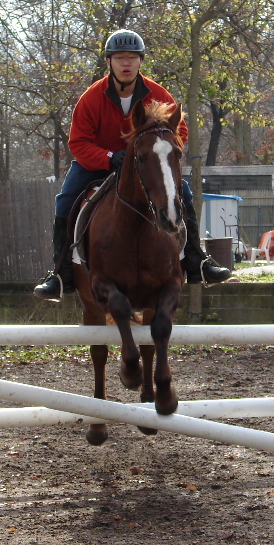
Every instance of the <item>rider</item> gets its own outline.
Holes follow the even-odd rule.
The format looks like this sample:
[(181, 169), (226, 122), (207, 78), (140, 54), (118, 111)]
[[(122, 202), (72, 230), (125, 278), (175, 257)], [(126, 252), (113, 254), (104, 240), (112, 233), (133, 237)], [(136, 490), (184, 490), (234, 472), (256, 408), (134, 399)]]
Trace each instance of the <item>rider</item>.
[[(60, 300), (63, 286), (64, 293), (74, 292), (74, 287), (71, 250), (67, 251), (59, 267), (60, 255), (68, 240), (67, 233), (67, 222), (70, 211), (75, 200), (91, 181), (105, 178), (120, 167), (124, 159), (126, 145), (122, 135), (130, 131), (130, 113), (135, 103), (140, 99), (145, 105), (153, 100), (175, 104), (175, 100), (164, 88), (139, 72), (145, 55), (144, 40), (135, 32), (123, 29), (113, 33), (108, 39), (105, 47), (106, 61), (109, 71), (108, 75), (94, 83), (80, 98), (74, 109), (70, 131), (69, 142), (70, 149), (75, 158), (67, 174), (60, 193), (56, 197), (56, 213), (53, 237), (54, 255), (55, 271), (49, 273), (42, 282), (35, 287), (34, 295), (46, 299)], [(230, 270), (219, 266), (207, 259), (200, 247), (198, 225), (190, 191), (187, 182), (183, 183), (183, 197), (188, 214), (187, 227), (189, 234), (185, 250), (185, 261), (187, 272), (187, 282), (196, 284), (202, 280), (200, 267), (206, 282), (210, 284), (222, 282), (230, 276)], [(183, 143), (187, 142), (188, 129), (183, 120), (180, 126), (180, 133)]]

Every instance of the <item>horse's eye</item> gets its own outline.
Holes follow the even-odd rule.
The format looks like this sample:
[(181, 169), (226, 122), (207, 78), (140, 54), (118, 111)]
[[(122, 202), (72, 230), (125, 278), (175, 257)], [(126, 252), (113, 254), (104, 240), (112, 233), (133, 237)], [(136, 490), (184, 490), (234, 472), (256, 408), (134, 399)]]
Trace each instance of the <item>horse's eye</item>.
[(138, 154), (137, 158), (139, 163), (142, 164), (146, 163), (145, 162), (145, 158), (146, 160), (145, 154)]

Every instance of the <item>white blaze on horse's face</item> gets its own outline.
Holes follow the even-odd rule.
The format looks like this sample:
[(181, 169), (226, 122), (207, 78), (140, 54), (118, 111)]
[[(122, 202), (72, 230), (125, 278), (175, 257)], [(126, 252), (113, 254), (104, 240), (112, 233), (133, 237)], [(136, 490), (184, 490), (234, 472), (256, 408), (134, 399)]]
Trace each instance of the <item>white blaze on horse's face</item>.
[(167, 196), (168, 210), (168, 216), (170, 220), (175, 224), (177, 216), (176, 212), (174, 198), (175, 200), (176, 192), (175, 181), (174, 181), (171, 168), (168, 162), (168, 156), (172, 149), (172, 145), (168, 141), (162, 140), (158, 135), (156, 141), (153, 147), (153, 151), (158, 155), (163, 175), (164, 184), (166, 189)]

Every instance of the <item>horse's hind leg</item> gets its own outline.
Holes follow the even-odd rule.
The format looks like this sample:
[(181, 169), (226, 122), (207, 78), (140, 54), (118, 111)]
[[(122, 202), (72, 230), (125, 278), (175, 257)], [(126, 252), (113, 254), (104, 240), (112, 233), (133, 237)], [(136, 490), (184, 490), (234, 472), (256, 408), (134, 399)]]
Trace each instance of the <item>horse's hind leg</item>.
[(167, 284), (161, 294), (159, 301), (159, 305), (151, 324), (151, 332), (156, 348), (156, 364), (154, 378), (156, 384), (155, 405), (156, 409), (159, 414), (167, 415), (172, 413), (176, 410), (178, 403), (178, 398), (174, 388), (171, 385), (171, 371), (168, 362), (168, 346), (172, 328), (172, 318), (178, 305), (180, 291), (180, 287), (173, 284)]
[(126, 296), (119, 291), (115, 285), (111, 282), (101, 280), (97, 280), (93, 282), (93, 289), (96, 295), (98, 302), (107, 305), (108, 309), (116, 323), (120, 332), (122, 341), (121, 356), (122, 354), (122, 361), (120, 369), (120, 378), (125, 387), (132, 389), (137, 389), (142, 383), (143, 379), (142, 370), (142, 366), (139, 361), (140, 355), (134, 340), (130, 326), (130, 322), (132, 311), (130, 304)]
[[(105, 368), (107, 360), (108, 353), (108, 349), (106, 345), (94, 345), (90, 347), (91, 355), (94, 367), (95, 379), (95, 384), (94, 397), (101, 399), (106, 399), (105, 382)], [(103, 444), (108, 438), (108, 433), (106, 424), (91, 424), (86, 434), (87, 441), (91, 444), (95, 446), (99, 446)]]
[[(105, 370), (108, 354), (108, 347), (105, 345), (94, 345), (90, 347), (90, 351), (94, 369), (95, 380), (94, 397), (101, 399), (106, 399), (105, 378)], [(83, 321), (84, 325), (106, 325), (106, 315), (93, 303), (82, 295), (81, 299), (83, 307)], [(107, 440), (108, 436), (107, 428), (106, 424), (91, 424), (86, 434), (86, 438), (89, 443), (95, 446), (101, 445)]]

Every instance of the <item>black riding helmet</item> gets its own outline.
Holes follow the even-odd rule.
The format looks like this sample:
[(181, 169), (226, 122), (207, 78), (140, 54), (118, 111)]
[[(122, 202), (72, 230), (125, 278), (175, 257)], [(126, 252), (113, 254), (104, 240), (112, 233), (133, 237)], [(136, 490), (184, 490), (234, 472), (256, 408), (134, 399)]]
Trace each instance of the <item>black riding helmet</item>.
[(133, 52), (139, 54), (143, 60), (145, 53), (145, 47), (144, 43), (142, 39), (136, 32), (130, 30), (122, 29), (121, 30), (114, 32), (108, 39), (105, 46), (105, 52), (106, 58), (110, 58), (110, 71), (113, 77), (119, 83), (121, 87), (121, 91), (124, 91), (125, 88), (132, 84), (135, 80), (127, 83), (121, 82), (116, 76), (112, 68), (111, 63), (111, 55), (116, 53), (123, 52)]
[(112, 54), (122, 52), (134, 52), (139, 54), (143, 58), (145, 54), (145, 47), (144, 43), (142, 39), (136, 32), (130, 30), (122, 29), (113, 33), (108, 39), (105, 46), (105, 51), (106, 57), (110, 57)]

